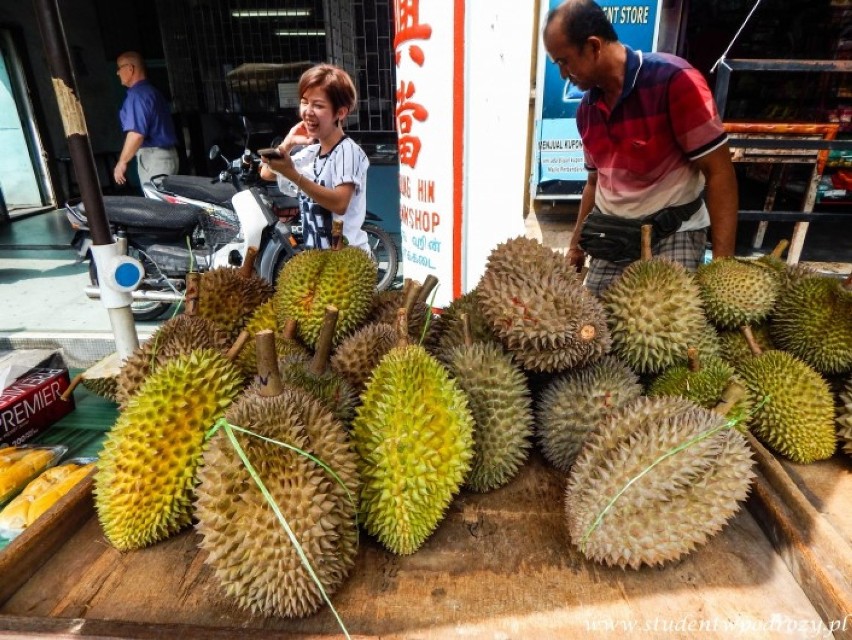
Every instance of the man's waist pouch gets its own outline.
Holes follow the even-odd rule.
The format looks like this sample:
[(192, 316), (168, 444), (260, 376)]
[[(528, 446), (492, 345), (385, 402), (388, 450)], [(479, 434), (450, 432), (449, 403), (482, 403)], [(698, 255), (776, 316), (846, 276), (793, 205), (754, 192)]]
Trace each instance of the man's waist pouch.
[(657, 212), (641, 218), (631, 219), (605, 214), (594, 206), (583, 223), (579, 245), (587, 253), (595, 258), (617, 263), (631, 263), (641, 256), (641, 227), (646, 224), (652, 225), (652, 251), (656, 250), (660, 241), (676, 232), (683, 222), (687, 220), (699, 210), (702, 204), (701, 196), (688, 203), (665, 208)]

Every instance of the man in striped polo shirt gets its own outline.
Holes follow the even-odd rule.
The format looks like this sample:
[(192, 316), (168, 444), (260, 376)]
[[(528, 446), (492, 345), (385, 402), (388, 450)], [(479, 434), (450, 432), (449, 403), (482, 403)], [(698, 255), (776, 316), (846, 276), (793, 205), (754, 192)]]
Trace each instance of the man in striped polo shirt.
[[(738, 206), (737, 184), (726, 135), (704, 76), (682, 59), (669, 54), (636, 51), (618, 41), (615, 30), (602, 9), (593, 0), (567, 0), (549, 14), (544, 31), (544, 45), (552, 61), (559, 66), (561, 76), (586, 92), (577, 111), (577, 124), (583, 143), (588, 178), (581, 197), (576, 226), (569, 247), (568, 259), (578, 268), (584, 264), (585, 253), (579, 244), (582, 226), (593, 207), (608, 215), (623, 219), (637, 219), (670, 207), (677, 207), (683, 221), (677, 231), (654, 245), (654, 253), (677, 261), (694, 270), (703, 257), (709, 225), (714, 258), (734, 254)], [(591, 258), (585, 285), (598, 296), (623, 272), (629, 262)]]

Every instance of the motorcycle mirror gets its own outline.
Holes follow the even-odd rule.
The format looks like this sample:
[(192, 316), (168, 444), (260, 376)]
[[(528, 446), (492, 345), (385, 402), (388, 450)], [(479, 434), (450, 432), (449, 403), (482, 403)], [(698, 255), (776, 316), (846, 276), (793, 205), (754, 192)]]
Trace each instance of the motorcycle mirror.
[(220, 154), (220, 149), (217, 145), (213, 145), (210, 149), (208, 155), (208, 156), (211, 161), (218, 157)]

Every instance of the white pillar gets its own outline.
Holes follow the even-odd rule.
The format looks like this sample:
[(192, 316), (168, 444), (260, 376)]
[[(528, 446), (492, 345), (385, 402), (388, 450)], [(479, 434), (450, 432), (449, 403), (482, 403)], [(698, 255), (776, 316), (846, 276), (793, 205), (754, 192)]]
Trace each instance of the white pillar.
[(399, 136), (402, 251), (404, 275), (422, 282), (429, 274), (440, 279), (434, 305), (441, 307), (475, 287), (483, 272), (488, 255), (497, 243), (524, 233), (524, 192), (527, 181), (526, 164), (529, 153), (528, 131), (531, 57), (534, 49), (535, 4), (513, 0), (448, 0), (444, 2), (396, 0), (397, 124)]

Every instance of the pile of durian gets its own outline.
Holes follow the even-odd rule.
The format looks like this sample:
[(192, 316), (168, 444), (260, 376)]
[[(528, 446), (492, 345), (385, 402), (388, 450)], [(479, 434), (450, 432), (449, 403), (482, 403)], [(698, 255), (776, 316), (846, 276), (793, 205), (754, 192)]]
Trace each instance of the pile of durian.
[[(802, 464), (833, 456), (838, 441), (852, 454), (852, 294), (847, 283), (782, 263), (775, 254), (759, 260), (720, 259), (691, 273), (669, 260), (643, 255), (597, 300), (562, 254), (521, 236), (494, 247), (479, 285), (435, 314), (428, 301), (437, 281), (407, 282), (401, 290), (375, 293), (375, 266), (360, 249), (307, 250), (285, 264), (274, 290), (247, 270), (218, 270), (202, 274), (184, 314), (167, 321), (123, 366), (117, 383), (122, 411), (104, 446), (95, 482), (97, 513), (108, 541), (125, 552), (151, 545), (193, 525), (220, 586), (241, 608), (261, 615), (294, 617), (312, 614), (342, 584), (355, 565), (359, 528), (395, 554), (413, 554), (429, 539), (459, 491), (493, 492), (513, 480), (535, 447), (565, 479), (565, 523), (572, 542), (589, 560), (622, 567), (654, 566), (677, 560), (708, 541), (738, 512), (753, 479), (752, 452), (744, 433), (748, 430), (779, 454)], [(238, 428), (231, 436), (211, 428), (223, 419)], [(302, 548), (298, 554), (277, 516), (283, 517)], [(247, 459), (262, 481), (262, 491), (247, 469)], [(304, 559), (324, 586), (319, 589)]]

